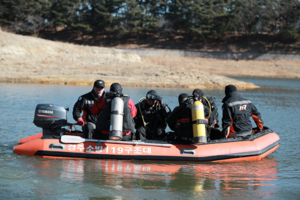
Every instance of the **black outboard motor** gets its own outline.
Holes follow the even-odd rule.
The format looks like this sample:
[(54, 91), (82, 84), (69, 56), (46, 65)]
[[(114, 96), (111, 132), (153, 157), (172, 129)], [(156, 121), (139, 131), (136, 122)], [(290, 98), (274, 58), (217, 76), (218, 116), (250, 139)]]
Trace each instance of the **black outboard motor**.
[(33, 124), (34, 123), (37, 127), (41, 127), (43, 130), (43, 135), (60, 135), (61, 130), (62, 126), (66, 126), (70, 124), (67, 123), (67, 115), (68, 107), (67, 109), (61, 106), (53, 104), (38, 104), (36, 107)]

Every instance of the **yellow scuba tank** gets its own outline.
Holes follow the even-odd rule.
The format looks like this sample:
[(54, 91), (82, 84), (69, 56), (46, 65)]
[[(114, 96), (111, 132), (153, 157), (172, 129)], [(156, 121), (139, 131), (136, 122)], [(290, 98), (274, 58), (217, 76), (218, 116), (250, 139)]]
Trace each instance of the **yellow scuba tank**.
[(193, 140), (195, 144), (205, 144), (207, 143), (206, 130), (205, 125), (206, 123), (204, 115), (204, 108), (203, 104), (199, 101), (194, 101), (191, 111), (192, 113), (193, 134)]

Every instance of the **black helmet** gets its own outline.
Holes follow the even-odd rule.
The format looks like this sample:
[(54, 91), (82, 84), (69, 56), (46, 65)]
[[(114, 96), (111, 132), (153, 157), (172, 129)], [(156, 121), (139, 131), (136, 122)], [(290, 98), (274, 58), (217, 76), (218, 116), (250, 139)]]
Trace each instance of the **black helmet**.
[(146, 97), (148, 99), (153, 99), (153, 100), (157, 99), (157, 95), (158, 96), (155, 90), (151, 90), (147, 92)]
[(122, 94), (122, 88), (120, 84), (118, 83), (113, 83), (110, 87), (110, 91), (118, 94)]
[(179, 95), (178, 98), (179, 105), (180, 105), (185, 102), (188, 98), (188, 94), (184, 93), (183, 93)]

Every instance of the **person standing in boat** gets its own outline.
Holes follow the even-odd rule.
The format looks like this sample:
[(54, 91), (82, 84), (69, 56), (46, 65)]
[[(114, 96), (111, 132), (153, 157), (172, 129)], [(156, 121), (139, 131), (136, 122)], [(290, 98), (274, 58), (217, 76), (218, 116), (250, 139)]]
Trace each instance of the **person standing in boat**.
[(152, 90), (148, 91), (144, 100), (136, 104), (137, 112), (138, 110), (136, 117), (135, 116), (136, 129), (136, 133), (135, 135), (137, 140), (156, 139), (161, 139), (165, 137), (165, 129), (167, 125), (166, 120), (171, 111), (167, 104), (164, 103), (161, 96), (159, 96), (155, 90)]
[[(133, 101), (130, 97), (122, 93), (123, 89), (119, 83), (113, 83), (110, 87), (110, 91), (105, 94), (105, 98), (104, 101), (99, 100), (92, 106), (91, 110), (94, 115), (98, 115), (98, 118), (96, 126), (95, 138), (98, 139), (105, 139), (105, 140), (109, 139), (109, 133), (111, 124), (110, 119), (111, 114), (112, 100), (116, 97), (120, 97), (123, 101), (124, 105), (123, 106), (123, 114), (122, 112), (123, 118), (123, 135), (122, 140), (124, 141), (133, 139), (132, 138), (132, 134), (133, 136), (135, 124), (133, 119), (136, 115), (137, 114), (137, 110)], [(100, 112), (99, 106), (100, 108), (104, 107), (102, 111)]]
[[(83, 95), (79, 97), (73, 108), (73, 117), (76, 122), (77, 120), (77, 124), (81, 126), (83, 130), (85, 139), (86, 138), (92, 138), (95, 128), (96, 130), (97, 115), (95, 115), (91, 112), (91, 108), (97, 100), (98, 101), (103, 102), (103, 100), (105, 92), (104, 90), (105, 86), (105, 82), (102, 80), (96, 80), (93, 87), (92, 91)], [(100, 111), (104, 108), (100, 107), (99, 108)], [(81, 116), (82, 111), (83, 115)]]
[(256, 124), (259, 132), (263, 129), (263, 122), (260, 114), (255, 106), (251, 102), (251, 101), (243, 98), (238, 94), (237, 89), (234, 85), (227, 85), (225, 88), (225, 98), (222, 100), (223, 104), (222, 108), (223, 112), (222, 123), (223, 130), (222, 132), (225, 138), (232, 137), (244, 137), (248, 136), (252, 134), (252, 125), (250, 119), (252, 117)]

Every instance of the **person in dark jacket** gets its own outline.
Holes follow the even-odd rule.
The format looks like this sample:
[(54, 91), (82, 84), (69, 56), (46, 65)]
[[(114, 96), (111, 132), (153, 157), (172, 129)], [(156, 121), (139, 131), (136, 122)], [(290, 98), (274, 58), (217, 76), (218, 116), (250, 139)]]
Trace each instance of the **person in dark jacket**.
[(146, 95), (146, 99), (136, 104), (137, 112), (137, 116), (135, 117), (136, 127), (136, 139), (138, 140), (155, 139), (160, 139), (165, 137), (166, 120), (170, 112), (170, 109), (167, 104), (164, 103), (161, 96), (160, 96), (153, 90), (149, 90)]
[(176, 139), (174, 140), (181, 141), (185, 141), (189, 143), (191, 143), (193, 138), (193, 132), (192, 115), (191, 111), (194, 100), (190, 98), (189, 98), (188, 94), (184, 93), (183, 93), (178, 96), (178, 98), (179, 106), (175, 107), (174, 109), (170, 114), (167, 119), (167, 121), (169, 128), (175, 132)]
[[(94, 136), (98, 139), (105, 139), (105, 140), (109, 139), (109, 134), (111, 123), (111, 114), (112, 100), (116, 97), (118, 97), (122, 99), (124, 105), (123, 106), (123, 110), (121, 114), (123, 115), (123, 122), (122, 130), (123, 134), (122, 139), (124, 141), (131, 140), (134, 132), (135, 125), (134, 120), (133, 118), (136, 116), (137, 112), (135, 105), (132, 99), (128, 96), (124, 94), (123, 93), (123, 89), (119, 83), (113, 83), (110, 87), (110, 91), (105, 94), (105, 99), (101, 102), (100, 100), (95, 103), (92, 107), (91, 110), (93, 114), (97, 115), (99, 114), (96, 126), (97, 131), (96, 132)], [(98, 110), (102, 110), (98, 108), (104, 108), (102, 109), (104, 110), (100, 111)]]
[(244, 137), (248, 136), (252, 134), (252, 125), (250, 119), (252, 117), (256, 124), (259, 132), (263, 129), (263, 122), (260, 114), (255, 106), (251, 102), (251, 101), (243, 98), (238, 94), (237, 89), (234, 85), (227, 85), (225, 88), (225, 98), (222, 100), (223, 104), (222, 108), (223, 112), (222, 125), (223, 129), (222, 133), (226, 138), (231, 137)]
[[(83, 95), (79, 97), (73, 108), (73, 117), (76, 122), (77, 120), (77, 124), (81, 126), (83, 130), (85, 139), (86, 138), (92, 138), (95, 129), (96, 127), (97, 117), (98, 116), (91, 113), (91, 108), (97, 100), (99, 101), (103, 101), (104, 94), (105, 94), (104, 90), (105, 86), (105, 82), (102, 80), (96, 80), (93, 87), (92, 91)], [(83, 115), (81, 116), (82, 111)], [(99, 108), (100, 110), (103, 108)]]

